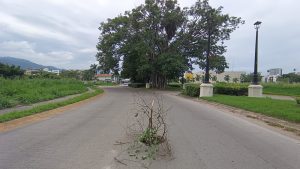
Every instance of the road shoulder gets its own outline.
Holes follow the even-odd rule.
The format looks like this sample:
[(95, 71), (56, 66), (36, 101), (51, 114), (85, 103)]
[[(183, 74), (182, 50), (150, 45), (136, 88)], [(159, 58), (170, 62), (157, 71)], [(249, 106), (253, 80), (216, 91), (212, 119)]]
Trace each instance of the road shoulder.
[(211, 106), (220, 110), (225, 113), (229, 113), (233, 115), (251, 122), (266, 128), (271, 129), (271, 130), (290, 137), (296, 139), (300, 141), (300, 124), (298, 124), (271, 117), (267, 116), (257, 113), (237, 108), (214, 102), (210, 102), (205, 100), (187, 96), (181, 94), (177, 94), (178, 97), (180, 97), (191, 100)]
[(31, 115), (5, 122), (1, 123), (0, 124), (0, 132), (4, 132), (8, 131), (21, 127), (50, 118), (56, 115), (58, 115), (64, 113), (65, 111), (77, 108), (89, 102), (97, 99), (103, 96), (105, 94), (103, 93), (100, 94), (87, 99), (74, 103), (61, 107), (54, 109)]

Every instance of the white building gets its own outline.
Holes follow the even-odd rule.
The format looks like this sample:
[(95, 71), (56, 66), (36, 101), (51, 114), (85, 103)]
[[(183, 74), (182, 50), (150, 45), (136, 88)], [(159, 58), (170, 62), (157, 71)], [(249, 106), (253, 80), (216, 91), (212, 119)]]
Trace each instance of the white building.
[(282, 69), (280, 68), (272, 68), (274, 69), (269, 69), (267, 72), (269, 73), (266, 78), (266, 82), (276, 82), (278, 78), (282, 76)]
[(60, 70), (52, 70), (51, 72), (56, 74), (59, 75), (60, 74)]
[(43, 71), (56, 74), (59, 75), (60, 74), (60, 70), (51, 70), (48, 68), (44, 68)]

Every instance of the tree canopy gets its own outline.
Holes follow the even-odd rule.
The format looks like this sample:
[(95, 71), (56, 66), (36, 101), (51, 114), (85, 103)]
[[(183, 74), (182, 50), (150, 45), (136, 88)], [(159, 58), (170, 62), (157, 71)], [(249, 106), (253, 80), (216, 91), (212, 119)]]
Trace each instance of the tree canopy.
[(0, 63), (0, 77), (3, 76), (1, 77), (9, 78), (20, 77), (24, 75), (24, 70), (23, 70), (18, 66), (19, 67), (12, 65), (11, 66), (4, 64)]
[[(222, 14), (222, 7), (214, 8), (209, 5), (208, 0), (197, 0), (195, 4), (189, 8), (181, 8), (176, 0), (145, 0), (145, 3), (112, 19), (109, 19), (101, 24), (99, 28), (101, 32), (97, 46), (98, 52), (96, 57), (99, 62), (101, 71), (105, 73), (110, 73), (119, 74), (120, 71), (122, 76), (128, 78), (136, 82), (150, 82), (154, 88), (164, 88), (168, 80), (177, 78), (183, 75), (185, 71), (193, 69), (192, 64), (198, 65), (200, 69), (204, 69), (206, 60), (205, 55), (209, 53), (210, 69), (219, 72), (223, 72), (227, 65), (224, 55), (226, 47), (222, 41), (230, 39), (230, 35), (243, 21), (237, 17), (232, 17), (226, 14)], [(211, 47), (208, 51), (208, 36), (210, 36), (210, 43)]]

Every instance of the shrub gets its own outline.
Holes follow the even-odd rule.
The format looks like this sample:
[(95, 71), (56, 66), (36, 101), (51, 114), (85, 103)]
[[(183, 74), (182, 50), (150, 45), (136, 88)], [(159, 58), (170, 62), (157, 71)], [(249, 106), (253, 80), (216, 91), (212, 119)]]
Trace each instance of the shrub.
[(245, 84), (229, 83), (216, 83), (214, 86), (214, 93), (217, 94), (222, 94), (229, 95), (240, 96), (247, 95), (248, 93), (248, 86)]
[(198, 97), (200, 93), (200, 84), (185, 84), (186, 86), (184, 91), (184, 95), (185, 94), (192, 97)]
[(300, 106), (300, 97), (297, 97), (296, 100), (297, 104), (299, 104)]
[(146, 87), (144, 86), (147, 84), (143, 83), (132, 83), (128, 84), (129, 87), (138, 88)]
[(167, 86), (175, 88), (181, 88), (181, 84), (179, 83), (169, 83)]

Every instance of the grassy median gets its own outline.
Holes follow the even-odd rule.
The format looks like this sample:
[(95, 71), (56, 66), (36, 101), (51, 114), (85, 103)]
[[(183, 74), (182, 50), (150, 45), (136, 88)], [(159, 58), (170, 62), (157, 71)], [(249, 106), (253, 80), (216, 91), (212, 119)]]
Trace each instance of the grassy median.
[(94, 91), (92, 92), (88, 92), (76, 97), (72, 98), (71, 99), (59, 102), (46, 104), (44, 105), (37, 106), (31, 109), (27, 110), (19, 111), (15, 111), (13, 112), (0, 115), (0, 123), (1, 123), (16, 119), (31, 115), (54, 109), (60, 107), (64, 106), (81, 101), (97, 95), (103, 93), (103, 90), (101, 89), (94, 89)]
[(262, 114), (269, 116), (274, 117), (288, 121), (298, 123), (300, 123), (300, 105), (297, 105), (296, 101), (278, 100), (276, 100), (268, 98), (253, 98), (245, 96), (239, 96), (219, 95), (215, 95), (212, 97), (206, 97), (202, 98), (202, 99), (219, 103), (231, 106)]
[(50, 100), (61, 97), (81, 93), (87, 91), (87, 86), (82, 81), (71, 79), (38, 79), (40, 78), (34, 79), (5, 79), (0, 77), (0, 109), (2, 109), (16, 106), (17, 105), (27, 105), (43, 101)]
[(281, 83), (265, 83), (267, 84), (263, 84), (263, 92), (266, 94), (281, 95), (290, 96), (294, 96), (299, 97), (300, 95), (300, 85), (299, 83), (295, 84)]

